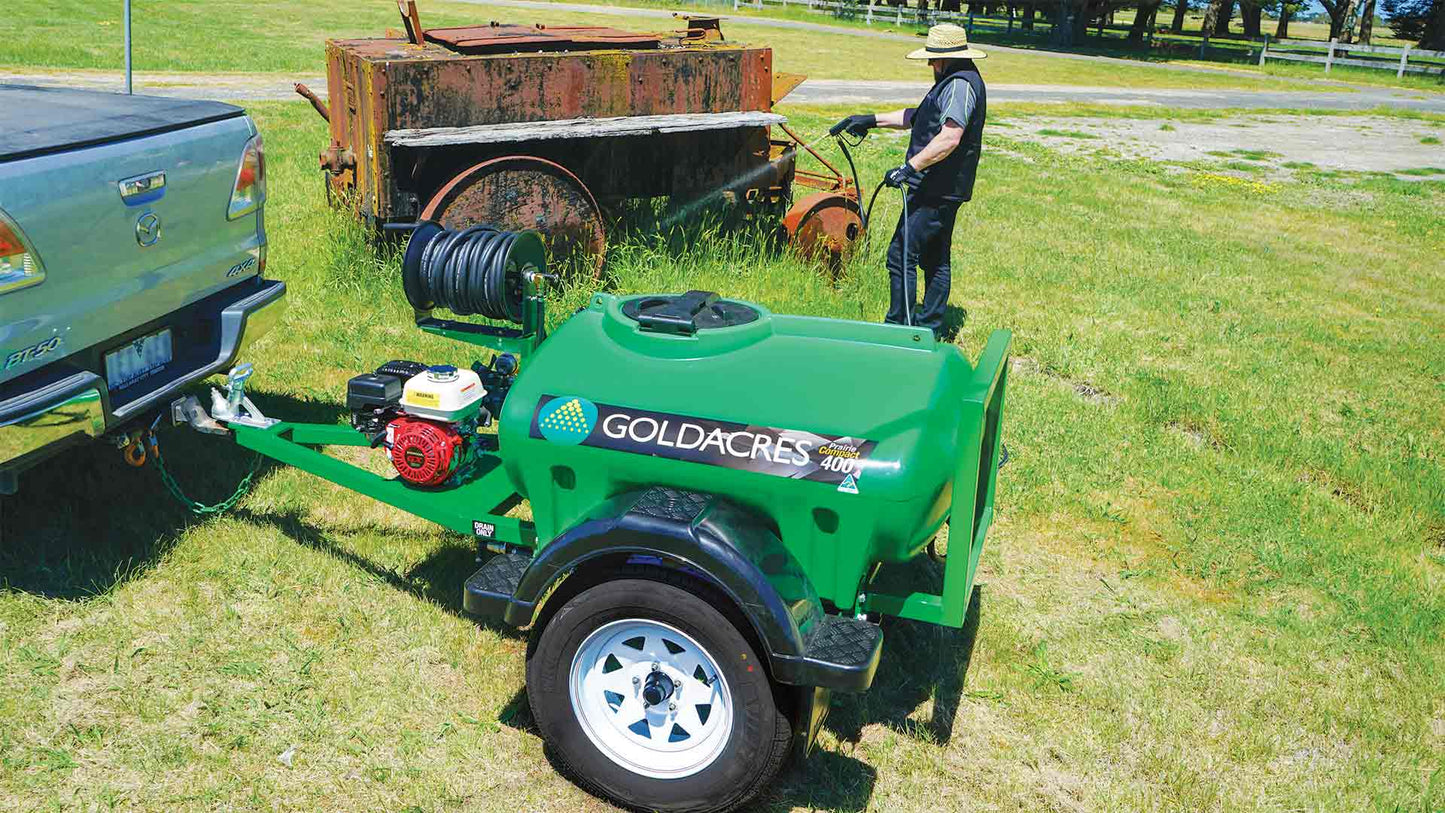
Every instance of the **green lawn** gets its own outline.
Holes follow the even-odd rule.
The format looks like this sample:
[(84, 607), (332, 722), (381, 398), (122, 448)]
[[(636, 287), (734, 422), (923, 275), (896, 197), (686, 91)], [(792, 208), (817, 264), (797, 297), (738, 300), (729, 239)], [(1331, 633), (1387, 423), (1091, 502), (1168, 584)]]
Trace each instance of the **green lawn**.
[[(1239, 18), (1234, 18), (1232, 30), (1237, 37), (1213, 38), (1206, 60), (1199, 57), (1201, 19), (1191, 14), (1180, 36), (1166, 31), (1172, 20), (1172, 9), (1162, 10), (1154, 48), (1132, 45), (1124, 39), (1134, 11), (1124, 8), (1115, 15), (1115, 24), (1101, 38), (1092, 27), (1084, 42), (1061, 49), (1050, 42), (1050, 25), (1042, 20), (1032, 32), (1024, 32), (1018, 22), (1010, 31), (1005, 21), (977, 18), (971, 39), (982, 46), (1004, 46), (1043, 52), (1061, 50), (1073, 53), (1114, 57), (1146, 64), (1170, 64), (1236, 71), (1255, 81), (1320, 80), (1441, 92), (1445, 90), (1445, 80), (1438, 76), (1409, 75), (1398, 79), (1392, 70), (1337, 66), (1329, 76), (1323, 73), (1323, 66), (1277, 61), (1257, 66), (1257, 45), (1242, 38)], [(875, 10), (875, 23), (867, 24), (862, 16), (846, 20), (820, 11), (809, 11), (802, 0), (791, 6), (766, 5), (760, 10), (745, 6), (734, 11), (729, 3), (677, 0), (593, 0), (592, 5), (657, 8), (721, 14), (740, 23), (729, 23), (727, 30), (751, 18), (794, 20), (864, 31), (922, 32), (925, 28), (904, 11), (902, 24), (895, 26), (895, 8)], [(1292, 23), (1291, 38), (1328, 41), (1328, 24)], [(1374, 44), (1397, 46), (1404, 43), (1389, 37), (1388, 27), (1377, 28)], [(1275, 22), (1266, 21), (1265, 28), (1272, 36)], [(1251, 84), (1227, 84), (1218, 86), (1261, 87)], [(1167, 86), (1190, 87), (1187, 83)]]
[[(1364, 180), (1273, 183), (1054, 153), (992, 130), (975, 200), (960, 211), (952, 304), (969, 311), (957, 342), (973, 355), (995, 327), (1014, 330), (1016, 357), (1004, 434), (1013, 457), (1000, 476), (999, 513), (982, 562), (976, 643), (921, 625), (893, 621), (873, 692), (837, 699), (818, 754), (788, 771), (767, 800), (767, 810), (1435, 810), (1445, 806), (1445, 643), (1445, 264), (1445, 182)], [(154, 469), (129, 470), (114, 450), (95, 446), (42, 466), (0, 510), (0, 800), (20, 809), (263, 809), (589, 811), (607, 809), (554, 772), (524, 710), (522, 634), (470, 621), (459, 612), (459, 586), (473, 568), (470, 542), (292, 469), (263, 466), (256, 489), (228, 516), (194, 522), (166, 497)], [(257, 348), (253, 396), (270, 413), (309, 420), (340, 420), (345, 379), (392, 357), (469, 361), (464, 349), (413, 329), (390, 252), (378, 259), (346, 218), (327, 210), (314, 156), (326, 135), (307, 105), (297, 102), (252, 105), (269, 148), (269, 273), (290, 283), (286, 321)], [(789, 312), (879, 320), (886, 306), (880, 253), (897, 203), (882, 196), (875, 241), (839, 284), (739, 233), (701, 225), (659, 236), (636, 211), (613, 234), (609, 288), (622, 292), (708, 288)], [(173, 467), (196, 499), (219, 500), (245, 472), (250, 458), (223, 442), (172, 431), (163, 440)], [(867, 179), (899, 160), (902, 141), (872, 137), (859, 152)], [(818, 131), (840, 111), (788, 110), (802, 131)], [(551, 307), (558, 320), (588, 295), (578, 288)]]
[[(232, 0), (193, 0), (189, 2), (137, 2), (134, 11), (134, 62), (137, 73), (182, 71), (272, 73), (312, 76), (324, 73), (324, 41), (330, 37), (377, 36), (401, 23), (391, 0), (277, 0), (261, 3)], [(118, 70), (123, 64), (120, 4), (75, 0), (56, 0), (42, 9), (0, 16), (0, 68)], [(723, 29), (731, 39), (773, 47), (775, 69), (820, 78), (857, 78), (860, 58), (866, 60), (867, 79), (927, 81), (927, 67), (901, 58), (917, 44), (855, 37), (851, 34), (768, 28), (730, 20)], [(1309, 89), (1309, 83), (1238, 73), (1164, 71), (1146, 64), (1125, 65), (1066, 59), (1031, 53), (997, 53), (983, 65), (989, 82), (1132, 87)], [(424, 26), (435, 27), (500, 20), (552, 24), (602, 24), (633, 30), (672, 29), (669, 20), (553, 11), (535, 11), (436, 0), (423, 4)]]

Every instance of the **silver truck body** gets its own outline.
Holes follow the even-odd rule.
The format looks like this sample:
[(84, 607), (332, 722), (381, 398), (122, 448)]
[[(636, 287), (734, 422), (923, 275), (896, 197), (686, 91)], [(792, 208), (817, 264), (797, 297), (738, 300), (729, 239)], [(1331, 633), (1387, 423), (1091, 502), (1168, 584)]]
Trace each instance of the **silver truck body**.
[(265, 260), (264, 204), (235, 217), (229, 209), (244, 151), (257, 129), (241, 109), (217, 103), (0, 86), (0, 213), (30, 250), (25, 268), (0, 277), (0, 493), (14, 490), (18, 472), (74, 440), (116, 433), (151, 419), (183, 386), (232, 366), (245, 346), (277, 320), (286, 287), (260, 276)]

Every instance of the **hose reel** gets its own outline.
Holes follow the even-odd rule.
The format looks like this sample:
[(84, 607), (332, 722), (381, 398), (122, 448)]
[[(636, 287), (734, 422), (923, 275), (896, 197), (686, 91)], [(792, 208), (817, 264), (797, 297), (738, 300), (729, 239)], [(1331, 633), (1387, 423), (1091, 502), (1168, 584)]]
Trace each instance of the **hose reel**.
[(524, 305), (532, 278), (546, 273), (546, 248), (539, 233), (533, 231), (507, 232), (483, 224), (459, 230), (449, 230), (432, 221), (423, 221), (415, 226), (403, 259), (402, 282), (408, 301), (420, 313), (441, 306), (458, 315), (478, 315), (491, 319), (521, 324), (524, 320)]
[[(521, 357), (531, 354), (546, 336), (544, 281), (557, 279), (547, 272), (547, 248), (540, 233), (531, 230), (511, 232), (483, 224), (451, 231), (432, 220), (390, 228), (412, 230), (403, 258), (401, 274), (405, 295), (415, 312), (417, 326), (423, 331)], [(459, 316), (475, 315), (520, 326), (514, 328), (437, 318), (431, 312), (442, 307)]]

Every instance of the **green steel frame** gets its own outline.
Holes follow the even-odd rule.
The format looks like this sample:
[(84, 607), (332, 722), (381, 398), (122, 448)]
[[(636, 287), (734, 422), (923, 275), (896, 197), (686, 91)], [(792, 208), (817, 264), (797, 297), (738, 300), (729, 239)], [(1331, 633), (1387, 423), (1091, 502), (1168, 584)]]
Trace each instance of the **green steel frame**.
[(521, 359), (533, 352), (546, 337), (545, 299), (535, 282), (535, 272), (525, 274), (521, 329), (509, 329), (452, 320), (432, 318), (431, 311), (417, 311), (415, 317), (417, 327), (425, 332), (466, 343), (516, 355)]
[(958, 443), (968, 451), (961, 455), (953, 482), (949, 522), (949, 540), (942, 595), (915, 592), (902, 596), (879, 592), (866, 592), (858, 609), (956, 628), (962, 627), (966, 616), (985, 539), (993, 519), (1000, 447), (1000, 431), (1006, 388), (1011, 334), (997, 330), (990, 339), (975, 369), (974, 383), (981, 395), (967, 401)]
[(494, 525), (494, 543), (536, 548), (536, 535), (531, 522), (495, 513), (518, 498), (497, 455), (484, 452), (472, 469), (472, 477), (456, 487), (430, 490), (418, 489), (407, 485), (398, 478), (387, 478), (318, 451), (313, 446), (370, 446), (369, 440), (350, 426), (282, 422), (265, 429), (237, 425), (232, 427), (237, 444), (468, 536), (474, 536), (477, 521)]
[[(494, 547), (511, 546), (537, 547), (534, 524), (501, 514), (520, 497), (511, 484), (498, 454), (483, 452), (462, 484), (449, 488), (422, 490), (407, 485), (398, 478), (387, 478), (322, 453), (313, 446), (370, 446), (370, 440), (350, 426), (283, 422), (265, 429), (233, 425), (237, 444), (468, 536), (475, 535), (478, 523), (487, 523), (494, 529), (486, 542)], [(525, 276), (521, 329), (510, 329), (433, 318), (430, 311), (417, 311), (416, 325), (426, 332), (524, 358), (535, 350), (546, 335), (545, 299), (539, 290), (532, 273)]]

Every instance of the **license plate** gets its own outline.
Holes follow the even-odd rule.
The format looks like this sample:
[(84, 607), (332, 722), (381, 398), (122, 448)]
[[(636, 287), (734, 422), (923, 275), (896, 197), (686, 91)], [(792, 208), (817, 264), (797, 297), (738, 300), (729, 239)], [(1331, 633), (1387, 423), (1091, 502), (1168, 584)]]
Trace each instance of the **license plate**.
[(123, 389), (170, 363), (173, 354), (171, 329), (164, 330), (142, 337), (106, 354), (105, 367), (108, 387), (112, 390)]

